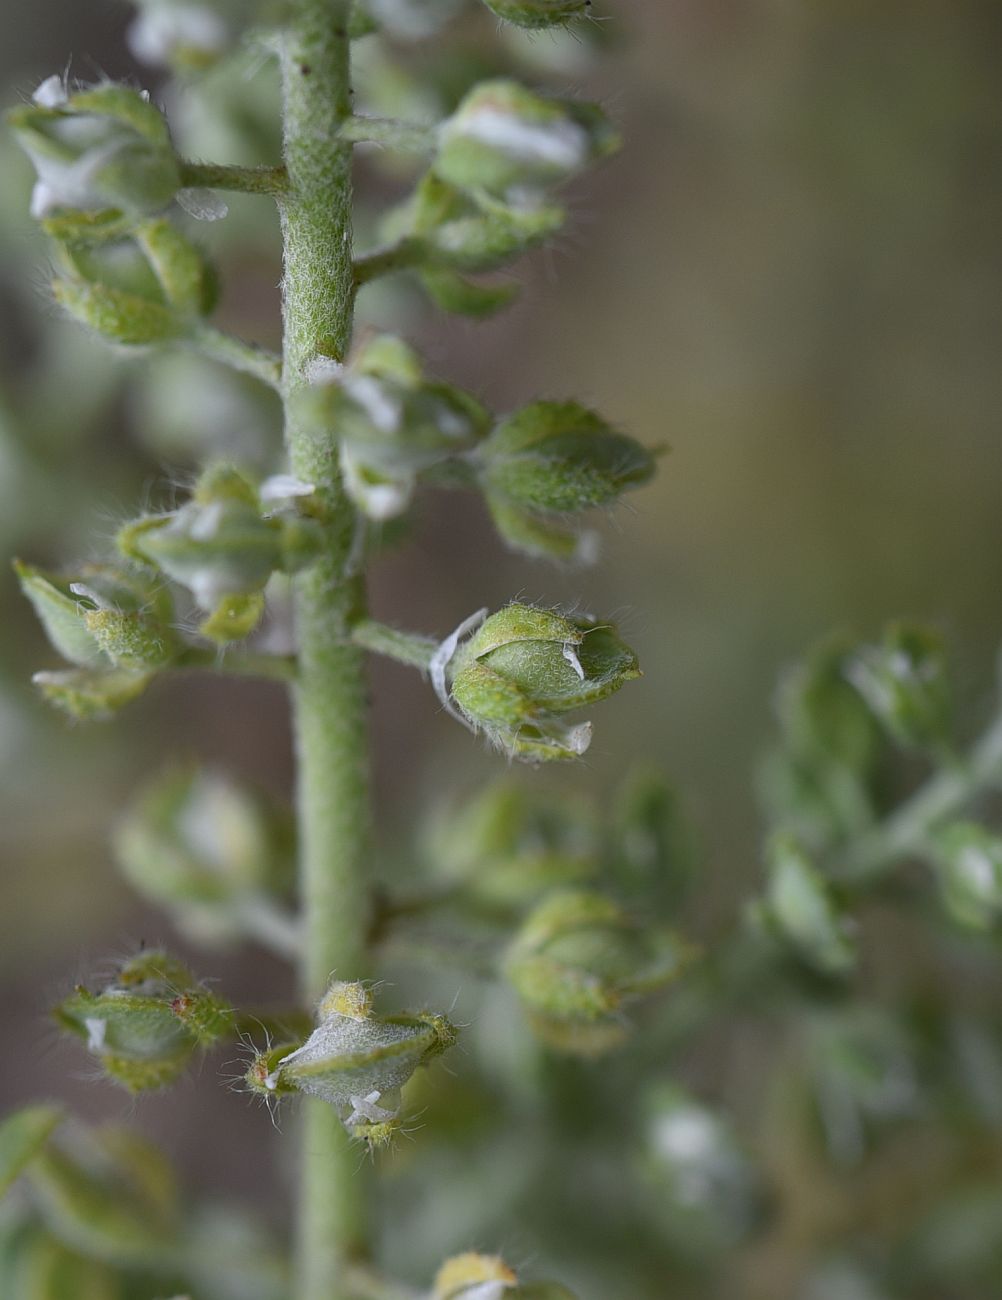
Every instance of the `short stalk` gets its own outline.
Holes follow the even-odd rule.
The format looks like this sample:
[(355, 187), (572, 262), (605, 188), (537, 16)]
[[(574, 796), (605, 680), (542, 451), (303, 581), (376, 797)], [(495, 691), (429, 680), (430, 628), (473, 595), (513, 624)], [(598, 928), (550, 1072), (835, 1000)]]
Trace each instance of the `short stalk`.
[(432, 657), (439, 644), (432, 638), (399, 630), (371, 619), (361, 619), (351, 627), (351, 639), (354, 644), (375, 653), (391, 658), (400, 663), (417, 668), (424, 672), (428, 671)]
[(968, 761), (952, 763), (936, 774), (890, 817), (853, 842), (846, 853), (831, 866), (831, 878), (856, 884), (875, 880), (906, 858), (922, 850), (937, 827), (963, 811), (965, 807), (985, 792), (1002, 787), (1002, 717), (995, 720), (974, 748)]
[(427, 246), (423, 240), (413, 237), (405, 237), (395, 243), (359, 256), (354, 263), (354, 284), (360, 287), (384, 276), (427, 264), (429, 259)]
[(182, 185), (186, 188), (202, 188), (254, 194), (276, 197), (284, 193), (289, 183), (285, 167), (247, 167), (183, 161), (180, 166)]
[[(298, 768), (298, 815), (301, 907), (304, 925), (300, 972), (303, 996), (316, 1001), (333, 972), (343, 979), (363, 979), (369, 971), (366, 938), (369, 925), (369, 806), (365, 684), (362, 651), (350, 643), (349, 627), (365, 606), (361, 579), (348, 577), (356, 517), (342, 485), (330, 435), (316, 433), (298, 418), (297, 397), (314, 357), (344, 358), (351, 336), (353, 293), (351, 250), (351, 147), (338, 136), (351, 111), (349, 64), (349, 0), (296, 0), (282, 47), (285, 153), (290, 186), (280, 202), (284, 247), (284, 389), (287, 445), (292, 474), (315, 485), (328, 532), (322, 559), (295, 580), (299, 675), (292, 697)], [(347, 1269), (366, 1257), (368, 1232), (365, 1172), (335, 1109), (315, 1098), (304, 1098), (295, 1300), (347, 1300), (354, 1293)]]
[(280, 388), (282, 367), (281, 358), (266, 350), (205, 324), (199, 324), (184, 342), (188, 347), (215, 361), (244, 373), (251, 375), (275, 389)]
[(358, 115), (347, 119), (339, 129), (340, 139), (355, 144), (369, 143), (378, 144), (403, 153), (426, 155), (433, 151), (435, 142), (435, 127), (398, 120)]

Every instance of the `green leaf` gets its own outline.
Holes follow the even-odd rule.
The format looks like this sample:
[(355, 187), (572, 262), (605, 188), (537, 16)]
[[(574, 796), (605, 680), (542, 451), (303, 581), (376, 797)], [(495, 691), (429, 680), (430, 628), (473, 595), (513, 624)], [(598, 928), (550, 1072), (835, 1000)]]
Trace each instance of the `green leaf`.
[(39, 1104), (24, 1108), (7, 1117), (0, 1125), (0, 1198), (4, 1195), (16, 1178), (44, 1146), (55, 1129), (63, 1118), (64, 1112), (59, 1106)]

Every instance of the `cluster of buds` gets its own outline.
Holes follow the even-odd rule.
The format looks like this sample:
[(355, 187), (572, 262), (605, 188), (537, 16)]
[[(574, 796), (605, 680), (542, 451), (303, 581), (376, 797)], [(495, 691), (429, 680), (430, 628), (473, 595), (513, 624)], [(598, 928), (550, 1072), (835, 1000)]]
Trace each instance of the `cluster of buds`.
[(320, 366), (315, 381), (302, 395), (303, 414), (315, 427), (338, 437), (344, 486), (361, 512), (374, 521), (384, 521), (401, 513), (409, 504), (419, 473), (471, 447), (488, 431), (491, 417), (477, 401), (457, 388), (424, 378), (417, 355), (405, 344), (391, 336), (378, 336), (363, 346), (347, 367)]
[[(162, 213), (176, 197), (183, 197), (180, 168), (164, 116), (144, 92), (109, 81), (70, 91), (63, 79), (54, 75), (40, 85), (32, 103), (8, 114), (11, 130), (35, 166), (37, 177), (31, 211), (54, 241), (58, 273), (51, 288), (56, 299), (70, 315), (111, 342), (125, 346), (146, 346), (189, 336), (215, 305), (217, 288), (214, 271), (200, 250)], [(149, 23), (162, 21), (150, 11)]]
[(568, 890), (551, 895), (529, 914), (510, 946), (504, 961), (504, 973), (528, 1012), (533, 1027), (542, 1040), (555, 1049), (585, 1055), (598, 1055), (621, 1042), (629, 1029), (622, 1011), (630, 1002), (667, 985), (679, 976), (693, 956), (692, 947), (671, 932), (641, 926), (611, 899), (592, 891)]
[(380, 1016), (374, 1012), (372, 991), (362, 983), (334, 981), (317, 1007), (317, 1026), (303, 1043), (278, 1045), (255, 1057), (245, 1077), (250, 1090), (270, 1100), (298, 1092), (321, 1099), (335, 1108), (349, 1133), (377, 1148), (389, 1144), (400, 1127), (401, 1089), (419, 1067), (426, 1065), (454, 1045), (458, 1031), (445, 1016), (426, 1012)]
[(767, 856), (767, 883), (764, 897), (752, 907), (752, 918), (794, 955), (815, 971), (828, 976), (843, 976), (853, 968), (856, 958), (849, 920), (841, 911), (829, 884), (794, 837), (787, 834), (778, 834), (772, 839)]
[(196, 485), (191, 500), (173, 512), (145, 516), (125, 526), (118, 535), (119, 548), (131, 561), (154, 568), (191, 591), (196, 603), (208, 616), (199, 627), (200, 634), (221, 643), (245, 638), (256, 625), (264, 609), (264, 589), (273, 572), (296, 572), (316, 558), (322, 540), (319, 524), (296, 508), (300, 497), (283, 498), (281, 507), (272, 511), (249, 480), (229, 465), (216, 465), (205, 471)]
[(18, 561), (14, 565), (22, 590), (33, 606), (54, 648), (75, 667), (69, 670), (39, 672), (33, 680), (46, 698), (79, 719), (105, 716), (141, 693), (159, 670), (170, 664), (181, 648), (172, 626), (173, 610), (169, 592), (140, 572), (106, 565), (87, 565), (71, 577), (59, 577)]
[(111, 981), (95, 994), (82, 985), (59, 1004), (54, 1013), (61, 1026), (86, 1041), (89, 1051), (97, 1058), (104, 1073), (133, 1092), (164, 1087), (179, 1078), (196, 1051), (215, 1042), (232, 1031), (232, 1009), (197, 982), (183, 964), (161, 951), (145, 951), (121, 965)]
[(568, 725), (563, 716), (601, 700), (641, 674), (634, 653), (620, 639), (612, 625), (581, 617), (570, 617), (548, 610), (513, 602), (492, 616), (451, 655), (451, 699), (474, 730), (483, 731), (493, 745), (515, 758), (530, 762), (575, 759), (587, 751), (591, 740), (590, 722)]
[(168, 908), (183, 931), (201, 940), (234, 938), (244, 932), (247, 913), (288, 894), (293, 878), (292, 832), (288, 817), (221, 773), (191, 767), (167, 770), (142, 790), (118, 827), (115, 843), (118, 862), (126, 878), (145, 897)]
[(561, 1285), (550, 1282), (521, 1284), (516, 1273), (501, 1257), (470, 1252), (447, 1259), (436, 1274), (430, 1300), (574, 1300), (572, 1293)]
[(488, 315), (510, 303), (516, 291), (512, 284), (483, 284), (467, 279), (467, 273), (494, 270), (554, 235), (564, 223), (567, 213), (552, 197), (553, 191), (617, 149), (620, 139), (599, 107), (593, 104), (542, 96), (513, 81), (499, 79), (480, 83), (466, 94), (452, 114), (435, 129), (433, 166), (418, 184), (412, 196), (382, 223), (385, 238), (401, 242), (430, 296), (445, 310), (476, 316)]

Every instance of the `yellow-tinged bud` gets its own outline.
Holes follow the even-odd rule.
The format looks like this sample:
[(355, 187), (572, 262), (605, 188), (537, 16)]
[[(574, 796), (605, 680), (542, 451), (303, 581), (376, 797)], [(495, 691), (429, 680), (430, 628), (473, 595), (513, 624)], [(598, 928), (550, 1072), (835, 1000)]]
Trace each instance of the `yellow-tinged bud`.
[(317, 1027), (302, 1044), (291, 1050), (286, 1045), (256, 1056), (245, 1078), (251, 1090), (269, 1098), (300, 1091), (334, 1105), (347, 1130), (355, 1137), (365, 1138), (377, 1146), (386, 1144), (397, 1129), (401, 1105), (400, 1090), (417, 1069), (453, 1046), (458, 1035), (448, 1018), (430, 1013), (379, 1015), (373, 1013), (370, 990), (359, 982), (334, 981), (318, 1006)]
[(182, 964), (161, 951), (147, 951), (124, 963), (113, 980), (96, 995), (81, 985), (54, 1010), (57, 1020), (65, 1028), (84, 1039), (107, 1075), (134, 1092), (163, 1087), (180, 1076), (197, 1048), (218, 1040), (232, 1028), (232, 1010), (202, 987)]
[(438, 1271), (433, 1286), (431, 1300), (574, 1300), (572, 1293), (557, 1283), (521, 1284), (515, 1272), (501, 1257), (473, 1252), (466, 1252), (446, 1260)]

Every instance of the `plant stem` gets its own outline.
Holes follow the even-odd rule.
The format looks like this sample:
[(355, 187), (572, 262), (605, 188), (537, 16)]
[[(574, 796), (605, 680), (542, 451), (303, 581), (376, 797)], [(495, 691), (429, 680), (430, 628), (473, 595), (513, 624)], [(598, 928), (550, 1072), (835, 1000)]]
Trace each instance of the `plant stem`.
[(393, 659), (398, 662), (427, 672), (433, 655), (439, 644), (434, 638), (399, 630), (371, 619), (362, 619), (351, 627), (351, 637), (354, 644)]
[(281, 359), (269, 351), (205, 324), (199, 324), (184, 342), (188, 347), (213, 360), (244, 373), (249, 374), (276, 389), (281, 385)]
[(281, 195), (287, 187), (288, 178), (284, 167), (250, 167), (183, 161), (180, 166), (182, 186), (193, 188), (207, 188), (271, 196)]
[[(297, 0), (282, 45), (285, 155), (290, 188), (279, 200), (284, 242), (284, 388), (287, 445), (293, 474), (315, 484), (328, 536), (322, 559), (295, 580), (300, 669), (293, 700), (297, 757), (301, 908), (304, 922), (300, 985), (306, 999), (318, 999), (333, 971), (342, 979), (362, 979), (367, 972), (369, 807), (365, 685), (362, 651), (349, 643), (348, 629), (365, 607), (362, 580), (347, 577), (356, 517), (340, 481), (336, 451), (329, 437), (303, 426), (295, 402), (309, 362), (318, 354), (342, 360), (349, 344), (352, 322), (353, 282), (351, 251), (351, 145), (339, 139), (339, 127), (350, 115), (348, 0)], [(358, 1157), (334, 1109), (320, 1100), (303, 1099), (296, 1300), (346, 1300), (351, 1293), (348, 1266), (366, 1255), (366, 1193)]]
[(202, 647), (190, 646), (169, 666), (174, 669), (217, 672), (221, 675), (259, 678), (287, 682), (294, 681), (296, 676), (296, 659), (290, 656), (229, 649), (216, 650)]
[(1002, 717), (998, 717), (991, 725), (973, 749), (969, 758), (946, 767), (934, 776), (887, 819), (853, 842), (847, 852), (831, 866), (832, 879), (855, 883), (874, 880), (903, 859), (921, 850), (937, 825), (959, 814), (965, 806), (987, 790), (1002, 787)]

